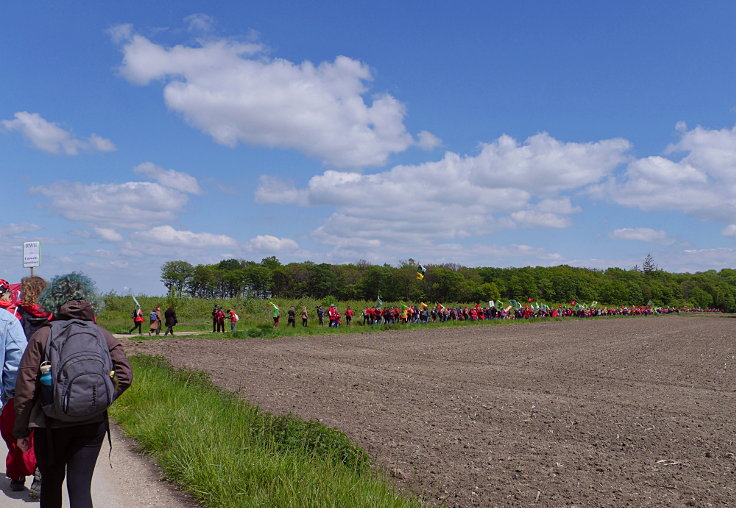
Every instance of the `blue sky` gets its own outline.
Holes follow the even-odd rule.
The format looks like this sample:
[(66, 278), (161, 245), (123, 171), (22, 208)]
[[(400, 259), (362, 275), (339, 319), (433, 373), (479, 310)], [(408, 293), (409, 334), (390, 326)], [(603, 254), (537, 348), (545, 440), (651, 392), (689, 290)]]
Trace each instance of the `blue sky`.
[(48, 277), (78, 269), (94, 277), (102, 290), (163, 294), (159, 268), (168, 259), (210, 264), (229, 257), (254, 260), (273, 255), (283, 261), (398, 263), (411, 257), (425, 264), (452, 262), (469, 266), (571, 265), (598, 268), (635, 266), (650, 252), (661, 269), (690, 273), (736, 266), (736, 70), (733, 2), (419, 2), (305, 2), (83, 1), (71, 3), (6, 1), (0, 9), (0, 162), (6, 208), (0, 227), (0, 278), (16, 281), (23, 275), (21, 247), (23, 241), (41, 241), (43, 262), (37, 273)]

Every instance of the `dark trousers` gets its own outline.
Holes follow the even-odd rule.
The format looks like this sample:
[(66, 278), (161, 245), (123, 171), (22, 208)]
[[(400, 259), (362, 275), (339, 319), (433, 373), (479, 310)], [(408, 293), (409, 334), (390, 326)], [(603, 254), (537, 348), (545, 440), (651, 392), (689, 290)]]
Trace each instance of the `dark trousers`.
[(173, 332), (173, 326), (166, 325), (166, 330), (164, 336), (168, 335), (169, 334), (174, 335)]
[(131, 333), (136, 329), (137, 329), (139, 334), (142, 334), (142, 322), (134, 322), (134, 324), (132, 328), (130, 329), (128, 333), (130, 334)]
[(92, 508), (91, 483), (95, 466), (107, 428), (107, 421), (100, 422), (56, 429), (39, 428), (35, 430), (34, 447), (38, 465), (42, 478), (40, 502), (43, 508), (60, 508), (62, 504), (62, 484), (66, 475), (67, 487), (71, 508)]

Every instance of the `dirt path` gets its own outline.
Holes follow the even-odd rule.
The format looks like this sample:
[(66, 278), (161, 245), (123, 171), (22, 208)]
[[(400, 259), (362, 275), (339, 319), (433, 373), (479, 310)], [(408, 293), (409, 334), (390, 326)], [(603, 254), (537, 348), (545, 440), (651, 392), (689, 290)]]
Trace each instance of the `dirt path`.
[[(170, 484), (162, 479), (161, 473), (151, 460), (135, 451), (135, 443), (124, 437), (119, 429), (114, 425), (110, 428), (113, 447), (109, 458), (110, 449), (107, 438), (103, 444), (96, 466), (92, 486), (92, 498), (94, 506), (100, 508), (195, 508), (199, 506), (189, 497), (179, 492)], [(28, 497), (28, 490), (17, 492), (11, 491), (8, 478), (0, 474), (0, 506), (5, 508), (37, 506), (37, 502), (29, 502)], [(4, 460), (7, 454), (7, 449), (4, 441), (0, 439), (0, 456)], [(63, 507), (70, 507), (65, 485), (63, 495)], [(26, 480), (26, 489), (32, 484), (29, 476)]]
[(208, 370), (214, 381), (267, 410), (317, 420), (345, 431), (351, 439), (362, 445), (402, 486), (424, 497), (428, 502), (450, 506), (626, 506), (726, 506), (736, 500), (736, 318), (663, 316), (659, 317), (535, 323), (507, 326), (422, 329), (415, 331), (266, 340), (224, 341), (182, 338), (126, 343), (126, 351), (165, 355), (177, 366)]

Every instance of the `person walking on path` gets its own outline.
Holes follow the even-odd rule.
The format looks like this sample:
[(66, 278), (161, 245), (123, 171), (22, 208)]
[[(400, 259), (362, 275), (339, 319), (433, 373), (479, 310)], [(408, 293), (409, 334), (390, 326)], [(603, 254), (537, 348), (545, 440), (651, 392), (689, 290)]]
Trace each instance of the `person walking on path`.
[[(18, 368), (27, 345), (27, 340), (19, 316), (0, 308), (0, 433), (8, 449), (6, 460), (6, 474), (10, 479), (10, 486), (12, 491), (21, 491), (25, 489), (25, 477), (34, 474), (36, 467), (36, 458), (32, 450), (24, 450), (19, 447), (13, 434), (13, 427), (15, 420), (15, 392)], [(5, 280), (0, 280), (0, 299), (6, 302), (10, 300), (10, 286)]]
[[(31, 276), (21, 279), (21, 289), (22, 301), (18, 302), (17, 311), (21, 321), (26, 341), (40, 328), (48, 322), (51, 316), (37, 302), (40, 295), (49, 283), (41, 277)], [(14, 451), (22, 453), (21, 457), (16, 457), (13, 462), (8, 456), (7, 471), (15, 471), (19, 472), (18, 476), (32, 475), (33, 479), (30, 488), (28, 500), (39, 500), (41, 485), (41, 475), (36, 465), (35, 453), (32, 449), (27, 452), (23, 453), (16, 447)], [(15, 418), (14, 402), (11, 398), (6, 406), (7, 412), (3, 411), (0, 423), (4, 436), (7, 436), (6, 443), (11, 451), (10, 441), (16, 442), (12, 434)], [(23, 483), (18, 486), (22, 489)]]
[(219, 306), (215, 305), (212, 311), (212, 327), (213, 325), (212, 333), (216, 333), (217, 329), (217, 318), (219, 310)]
[(279, 308), (272, 302), (270, 300), (269, 302), (272, 307), (272, 316), (274, 324), (273, 327), (277, 328), (279, 324), (280, 314)]
[(295, 322), (296, 310), (294, 306), (291, 306), (287, 312), (288, 318), (287, 323), (287, 327), (290, 326), (295, 329)]
[(225, 312), (220, 308), (218, 308), (217, 319), (217, 329), (216, 327), (217, 332), (225, 333)]
[[(15, 396), (16, 419), (13, 432), (19, 448), (25, 452), (33, 447), (43, 479), (41, 487), (41, 506), (45, 508), (58, 508), (62, 506), (62, 485), (66, 475), (67, 488), (71, 507), (92, 507), (91, 480), (97, 458), (106, 432), (109, 428), (107, 410), (85, 421), (71, 423), (48, 417), (41, 408), (39, 373), (50, 341), (57, 338), (52, 336), (54, 325), (43, 327), (33, 334), (23, 355), (18, 372)], [(115, 392), (111, 395), (114, 401), (132, 384), (132, 369), (121, 344), (110, 332), (94, 323), (96, 311), (102, 310), (102, 299), (97, 295), (92, 280), (80, 273), (72, 273), (54, 278), (39, 299), (39, 303), (53, 315), (53, 322), (60, 322), (61, 326), (72, 324), (72, 320), (85, 322), (84, 326), (95, 328), (104, 338), (112, 361)], [(36, 429), (34, 439), (31, 444), (30, 435), (32, 429)]]
[(318, 306), (316, 309), (317, 314), (318, 318), (318, 324), (321, 326), (325, 325), (324, 324), (324, 310), (322, 306)]
[(137, 305), (135, 309), (132, 314), (133, 323), (133, 327), (128, 331), (128, 334), (132, 334), (136, 327), (139, 335), (142, 335), (142, 322), (144, 321), (143, 312), (140, 306)]
[(149, 314), (149, 336), (155, 333), (157, 336), (160, 332), (159, 328), (160, 322), (158, 318), (158, 313), (155, 306)]
[(349, 305), (348, 305), (346, 310), (344, 314), (345, 315), (346, 323), (347, 326), (350, 326), (353, 315), (354, 317), (354, 312)]
[(163, 327), (163, 312), (162, 314), (161, 309), (160, 305), (155, 307), (157, 323), (156, 335), (159, 335)]
[(173, 328), (178, 322), (175, 310), (174, 310), (173, 306), (169, 306), (164, 314), (166, 330), (164, 336), (168, 335), (170, 333), (173, 337)]
[(308, 313), (307, 308), (305, 305), (302, 309), (301, 316), (303, 328), (308, 326)]
[(236, 324), (239, 319), (239, 317), (235, 311), (231, 309), (230, 308), (227, 312), (228, 316), (229, 316), (230, 322), (231, 333), (235, 332), (236, 326)]

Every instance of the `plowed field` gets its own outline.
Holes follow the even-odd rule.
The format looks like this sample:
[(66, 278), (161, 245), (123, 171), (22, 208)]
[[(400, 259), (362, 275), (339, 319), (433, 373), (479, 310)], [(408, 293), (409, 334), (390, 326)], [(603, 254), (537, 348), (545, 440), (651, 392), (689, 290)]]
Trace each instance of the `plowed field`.
[(273, 413), (288, 413), (337, 427), (366, 449), (400, 486), (419, 495), (432, 506), (736, 506), (736, 318), (689, 315), (525, 323), (513, 325), (441, 328), (430, 325), (418, 330), (367, 334), (339, 335), (273, 340), (212, 340), (180, 338), (127, 343), (125, 351), (164, 355), (176, 366), (209, 371), (214, 382)]

